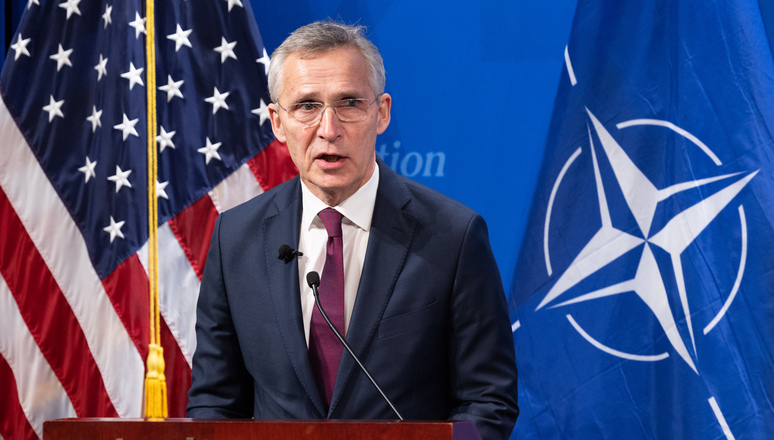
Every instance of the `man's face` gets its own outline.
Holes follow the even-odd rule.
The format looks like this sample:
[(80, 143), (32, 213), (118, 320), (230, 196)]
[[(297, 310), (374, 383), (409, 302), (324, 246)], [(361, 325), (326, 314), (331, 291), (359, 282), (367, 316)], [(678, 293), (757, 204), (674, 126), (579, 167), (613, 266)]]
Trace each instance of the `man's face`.
[[(381, 96), (379, 101), (368, 107), (368, 115), (364, 120), (356, 122), (340, 122), (332, 107), (325, 107), (319, 124), (309, 127), (295, 119), (275, 104), (270, 104), (269, 109), (273, 131), (278, 140), (287, 144), (292, 159), (299, 170), (300, 176), (312, 193), (330, 206), (339, 204), (367, 182), (372, 175), (375, 165), (375, 146), (377, 134), (382, 134), (389, 124), (391, 97), (386, 93)], [(296, 103), (311, 102), (330, 104), (342, 99), (361, 98), (371, 103), (376, 97), (369, 83), (366, 61), (356, 48), (340, 48), (303, 59), (292, 53), (285, 62), (282, 94), (278, 101), (286, 110)]]

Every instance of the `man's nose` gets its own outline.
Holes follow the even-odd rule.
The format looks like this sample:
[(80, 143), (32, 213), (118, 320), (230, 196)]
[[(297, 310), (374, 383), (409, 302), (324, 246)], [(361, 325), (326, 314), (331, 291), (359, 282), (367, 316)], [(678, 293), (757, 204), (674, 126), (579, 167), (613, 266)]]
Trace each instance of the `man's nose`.
[(320, 123), (318, 130), (318, 135), (330, 141), (338, 137), (341, 123), (336, 115), (335, 110), (332, 106), (327, 106), (323, 108)]

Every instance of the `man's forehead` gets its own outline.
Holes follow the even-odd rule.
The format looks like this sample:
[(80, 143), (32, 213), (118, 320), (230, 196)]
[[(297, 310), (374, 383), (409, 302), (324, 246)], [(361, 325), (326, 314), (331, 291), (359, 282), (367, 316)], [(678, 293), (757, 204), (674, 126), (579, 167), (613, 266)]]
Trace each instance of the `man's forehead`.
[(356, 48), (342, 47), (336, 49), (305, 56), (297, 54), (290, 54), (286, 60), (284, 76), (284, 92), (289, 96), (299, 99), (313, 99), (326, 97), (336, 99), (351, 97), (365, 97), (371, 90), (366, 60)]

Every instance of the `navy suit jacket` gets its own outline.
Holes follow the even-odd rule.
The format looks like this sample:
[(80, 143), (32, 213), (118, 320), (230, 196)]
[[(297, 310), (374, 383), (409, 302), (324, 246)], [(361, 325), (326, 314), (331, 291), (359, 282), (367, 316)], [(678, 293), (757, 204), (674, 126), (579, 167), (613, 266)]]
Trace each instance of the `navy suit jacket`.
[[(378, 160), (380, 177), (369, 240), (356, 300), (346, 337), (353, 349), (406, 420), (473, 420), (484, 439), (508, 438), (518, 415), (515, 354), (501, 279), (490, 248), (485, 221), (472, 210), (435, 191), (398, 175)], [(215, 226), (200, 291), (197, 313), (197, 347), (193, 360), (188, 416), (270, 419), (393, 419), (397, 418), (347, 352), (343, 353), (330, 407), (326, 410), (310, 369), (301, 314), (297, 260), (286, 263), (276, 257), (281, 244), (298, 244), (302, 204), (298, 177), (220, 215)]]

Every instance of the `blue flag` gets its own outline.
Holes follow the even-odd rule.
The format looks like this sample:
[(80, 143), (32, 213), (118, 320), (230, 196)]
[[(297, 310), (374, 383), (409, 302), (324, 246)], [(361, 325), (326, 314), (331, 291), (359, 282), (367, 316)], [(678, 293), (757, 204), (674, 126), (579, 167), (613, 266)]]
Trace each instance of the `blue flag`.
[(774, 433), (774, 411), (771, 404), (774, 390), (774, 228), (774, 65), (757, 0), (632, 2), (580, 0), (576, 12), (538, 184), (514, 278), (510, 305), (520, 378), (519, 401), (522, 411), (514, 433), (516, 438), (565, 439), (762, 439)]

